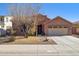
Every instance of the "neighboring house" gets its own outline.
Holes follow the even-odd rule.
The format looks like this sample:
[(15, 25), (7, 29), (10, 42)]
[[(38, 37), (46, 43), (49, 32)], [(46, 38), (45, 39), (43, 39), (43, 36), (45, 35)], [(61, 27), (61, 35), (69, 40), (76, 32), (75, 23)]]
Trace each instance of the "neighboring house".
[(11, 16), (0, 16), (0, 37), (2, 35), (6, 35), (6, 31), (7, 29), (11, 29), (12, 27), (11, 17), (12, 18)]
[(79, 34), (79, 21), (75, 22), (74, 21), (74, 26), (76, 30), (75, 33), (75, 34)]

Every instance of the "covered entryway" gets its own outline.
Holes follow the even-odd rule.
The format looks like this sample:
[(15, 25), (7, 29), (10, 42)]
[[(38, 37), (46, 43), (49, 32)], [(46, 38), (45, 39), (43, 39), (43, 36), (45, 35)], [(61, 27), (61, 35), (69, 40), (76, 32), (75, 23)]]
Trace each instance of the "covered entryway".
[(37, 34), (40, 35), (38, 34), (43, 35), (44, 33), (43, 26), (42, 25), (38, 25), (37, 28)]
[(48, 30), (48, 34), (49, 36), (56, 35), (67, 35), (68, 33), (68, 28), (49, 28)]

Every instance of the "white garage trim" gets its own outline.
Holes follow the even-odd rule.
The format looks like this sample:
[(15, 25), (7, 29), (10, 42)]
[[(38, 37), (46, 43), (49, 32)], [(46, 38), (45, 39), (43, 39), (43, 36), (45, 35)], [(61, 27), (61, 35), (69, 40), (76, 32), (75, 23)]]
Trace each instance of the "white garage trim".
[(68, 28), (48, 28), (48, 35), (67, 35), (68, 33)]

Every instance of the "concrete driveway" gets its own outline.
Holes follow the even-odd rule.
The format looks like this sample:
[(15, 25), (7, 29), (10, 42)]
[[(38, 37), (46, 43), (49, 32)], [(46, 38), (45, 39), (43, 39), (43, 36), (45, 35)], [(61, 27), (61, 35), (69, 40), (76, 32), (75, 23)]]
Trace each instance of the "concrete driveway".
[(59, 54), (60, 55), (79, 55), (79, 38), (78, 38), (71, 36), (55, 36), (51, 37), (47, 37), (54, 40), (57, 44), (57, 45), (52, 46), (55, 47)]
[[(79, 55), (79, 38), (78, 38), (71, 36), (51, 36), (53, 37), (48, 37), (46, 38), (54, 40), (57, 44), (55, 45), (49, 44), (51, 45), (0, 45), (0, 55), (53, 55), (51, 56), (55, 55), (59, 55), (57, 56), (64, 55), (69, 55), (67, 56), (72, 55)], [(40, 38), (41, 38), (41, 37), (40, 36)]]

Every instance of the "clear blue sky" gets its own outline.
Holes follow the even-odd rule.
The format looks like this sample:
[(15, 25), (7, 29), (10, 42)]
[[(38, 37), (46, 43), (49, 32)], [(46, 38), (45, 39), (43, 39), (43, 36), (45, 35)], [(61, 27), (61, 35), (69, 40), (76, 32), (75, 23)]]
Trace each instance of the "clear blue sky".
[[(74, 21), (78, 21), (79, 19), (79, 4), (77, 3), (73, 4), (75, 3), (70, 4), (72, 3), (62, 3), (64, 4), (60, 3), (50, 3), (52, 4), (48, 3), (46, 3), (42, 4), (42, 6), (40, 12), (41, 13), (48, 16), (48, 17), (52, 19), (53, 18), (57, 16), (60, 16), (68, 20), (73, 22)], [(7, 7), (11, 4), (5, 3), (0, 3), (0, 15), (7, 15), (8, 13), (8, 8)]]

